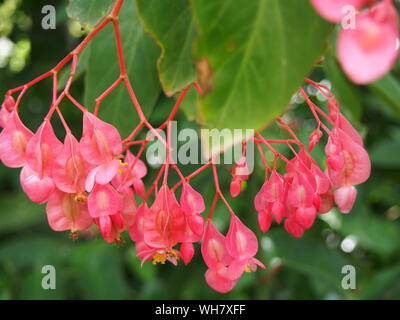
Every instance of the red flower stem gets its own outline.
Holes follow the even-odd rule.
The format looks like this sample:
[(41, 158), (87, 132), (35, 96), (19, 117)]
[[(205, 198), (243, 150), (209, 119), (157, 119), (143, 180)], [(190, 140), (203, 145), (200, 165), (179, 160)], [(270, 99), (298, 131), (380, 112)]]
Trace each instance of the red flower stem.
[(172, 109), (172, 110), (166, 121), (157, 129), (162, 130), (168, 125), (169, 121), (173, 120), (174, 119), (177, 112), (178, 111), (183, 100), (186, 95), (192, 84), (188, 84), (181, 93), (174, 106)]
[(264, 166), (266, 170), (266, 176), (268, 176), (268, 170), (270, 169), (267, 163), (264, 153), (260, 144), (261, 143), (256, 142), (257, 147), (262, 161)]
[(174, 191), (185, 181), (189, 182), (192, 178), (196, 176), (200, 173), (206, 169), (211, 166), (211, 162), (208, 162), (208, 163), (199, 168), (192, 173), (183, 179), (185, 180), (183, 182), (182, 180), (175, 184), (173, 188), (170, 190)]
[(304, 98), (312, 113), (316, 121), (317, 121), (318, 127), (322, 127), (329, 135), (330, 133), (330, 132), (329, 128), (324, 125), (316, 112), (317, 110), (319, 113), (323, 113), (321, 115), (332, 125), (333, 125), (331, 119), (319, 108), (313, 103), (303, 89), (300, 89), (300, 92)]
[(193, 84), (195, 87), (200, 96), (201, 96), (203, 95), (203, 91), (199, 84), (197, 83), (199, 82), (194, 82)]
[(94, 115), (98, 116), (98, 113), (100, 105), (105, 98), (124, 80), (122, 79), (124, 78), (120, 77), (95, 100), (96, 102), (94, 113)]
[(66, 95), (69, 100), (78, 108), (83, 112), (86, 112), (87, 110), (84, 106), (79, 103), (69, 92), (66, 92)]
[(166, 165), (165, 163), (161, 168), (156, 178), (153, 182), (149, 189), (145, 195), (144, 199), (143, 197), (143, 202), (146, 202), (149, 197), (154, 189), (155, 189), (159, 182), (164, 172)]
[(233, 210), (225, 198), (222, 192), (220, 187), (218, 175), (215, 163), (212, 163), (213, 175), (217, 194), (218, 193), (222, 200), (225, 204), (229, 211), (232, 216), (235, 216), (235, 214)]
[[(129, 143), (137, 134), (144, 125), (144, 122), (140, 122), (137, 127), (133, 130), (127, 138), (123, 140), (124, 145), (125, 143)], [(149, 139), (148, 139), (145, 141), (149, 141)]]
[(292, 129), (280, 118), (276, 118), (275, 120), (283, 126), (296, 141), (300, 142), (300, 141)]
[(209, 212), (207, 217), (207, 221), (210, 221), (212, 218), (213, 213), (215, 209), (215, 207), (219, 197), (219, 193), (217, 191), (213, 199)]
[(166, 160), (166, 166), (164, 174), (164, 178), (163, 183), (166, 184), (167, 184), (169, 171), (169, 167), (171, 160), (171, 153), (170, 155), (171, 147), (171, 127), (170, 122), (168, 122), (167, 129), (167, 144), (168, 148), (166, 150), (166, 157), (165, 162)]
[(272, 152), (273, 152), (274, 156), (278, 157), (285, 161), (285, 162), (289, 162), (289, 160), (273, 148), (267, 140), (262, 137), (260, 133), (256, 133), (257, 136), (266, 147)]

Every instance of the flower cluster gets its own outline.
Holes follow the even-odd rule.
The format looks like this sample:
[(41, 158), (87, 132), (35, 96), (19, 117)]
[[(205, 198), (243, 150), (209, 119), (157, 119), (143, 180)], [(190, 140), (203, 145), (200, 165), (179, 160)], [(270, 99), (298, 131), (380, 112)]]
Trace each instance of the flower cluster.
[[(258, 219), (261, 230), (267, 233), (272, 223), (272, 217), (279, 225), (285, 217), (284, 228), (295, 237), (301, 237), (306, 229), (311, 228), (318, 214), (329, 213), (335, 202), (340, 212), (345, 213), (350, 212), (356, 199), (357, 191), (354, 186), (365, 182), (370, 175), (371, 167), (369, 156), (363, 146), (362, 138), (342, 113), (335, 98), (331, 95), (328, 101), (328, 114), (324, 113), (321, 109), (311, 102), (303, 90), (300, 90), (317, 120), (318, 126), (310, 135), (308, 149), (304, 146), (292, 132), (294, 140), (288, 142), (295, 156), (289, 160), (275, 152), (276, 157), (281, 157), (286, 163), (286, 173), (282, 175), (276, 171), (276, 162), (272, 169), (266, 167), (267, 172), (265, 182), (256, 196), (254, 202), (255, 207), (258, 212)], [(327, 156), (326, 161), (327, 169), (323, 171), (309, 153), (323, 136), (321, 128), (325, 131), (328, 136), (325, 152)], [(321, 122), (318, 113), (324, 116), (332, 127), (331, 130)], [(298, 145), (301, 150), (297, 153), (289, 143)], [(309, 80), (314, 85), (323, 92), (327, 89)], [(269, 142), (261, 137), (260, 142), (272, 148)]]
[[(8, 167), (21, 168), (20, 181), (23, 190), (33, 202), (45, 204), (49, 226), (56, 231), (70, 230), (73, 239), (77, 239), (78, 232), (96, 226), (105, 241), (122, 243), (121, 231), (128, 230), (131, 239), (135, 242), (136, 254), (142, 263), (164, 264), (168, 261), (176, 266), (181, 258), (185, 264), (189, 264), (195, 253), (194, 243), (201, 241), (201, 253), (208, 268), (205, 274), (206, 283), (215, 290), (224, 293), (232, 290), (243, 273), (266, 267), (255, 256), (258, 250), (258, 242), (254, 232), (244, 225), (229, 204), (220, 186), (215, 158), (211, 159), (191, 174), (185, 177), (171, 158), (171, 122), (191, 85), (203, 94), (198, 83), (189, 84), (182, 92), (165, 122), (156, 129), (148, 122), (137, 99), (126, 71), (117, 17), (122, 1), (118, 0), (110, 15), (93, 30), (81, 44), (55, 67), (27, 84), (8, 91), (0, 111), (0, 160)], [(251, 139), (255, 142), (266, 170), (265, 181), (254, 201), (261, 231), (268, 232), (273, 219), (279, 224), (284, 220), (284, 228), (295, 237), (299, 237), (314, 224), (317, 215), (330, 211), (335, 202), (341, 212), (348, 213), (353, 206), (357, 193), (355, 186), (365, 181), (370, 175), (370, 161), (359, 134), (341, 112), (338, 103), (327, 88), (310, 80), (305, 81), (316, 87), (329, 100), (327, 113), (314, 104), (302, 89), (300, 90), (316, 121), (317, 127), (310, 135), (307, 148), (298, 138), (292, 129), (280, 118), (275, 119), (293, 138), (282, 140), (266, 139), (259, 133)], [(121, 75), (96, 100), (95, 110), (92, 114), (72, 96), (69, 90), (74, 77), (79, 54), (94, 36), (110, 22), (114, 27)], [(100, 119), (97, 115), (102, 100), (120, 84), (126, 86), (140, 121), (127, 138), (122, 139), (116, 127)], [(22, 123), (19, 114), (19, 106), (26, 90), (47, 77), (53, 77), (53, 100), (48, 113), (34, 133)], [(152, 136), (156, 137), (165, 148), (166, 158), (153, 182), (146, 188), (143, 181), (148, 169), (140, 158)], [(205, 222), (203, 214), (207, 210), (202, 195), (190, 185), (191, 179), (210, 168), (216, 191)], [(233, 198), (239, 196), (244, 183), (250, 176), (246, 154), (246, 142), (242, 142), (243, 153), (232, 169), (230, 193)], [(65, 97), (82, 112), (82, 135), (78, 140), (72, 133), (58, 106)], [(221, 234), (213, 223), (212, 217), (219, 199), (223, 202), (230, 214), (230, 226), (226, 235)], [(321, 169), (310, 153), (323, 138), (326, 133), (326, 170)], [(58, 92), (57, 79), (59, 71), (71, 60), (71, 73), (64, 90)], [(55, 135), (51, 121), (57, 113), (65, 130), (63, 143)], [(274, 148), (273, 144), (285, 145), (294, 156), (290, 160)], [(168, 186), (169, 169), (175, 170), (181, 180), (172, 187)], [(265, 158), (264, 146), (274, 155), (273, 167), (269, 166)], [(149, 130), (146, 140), (138, 140), (136, 136), (144, 127)], [(278, 173), (278, 160), (285, 163), (286, 173)], [(175, 194), (177, 187), (181, 188), (179, 202)], [(159, 133), (166, 130), (167, 142)], [(132, 151), (134, 146), (141, 147), (136, 153)], [(12, 98), (14, 93), (19, 93), (17, 99)]]
[[(142, 180), (147, 171), (146, 166), (129, 151), (122, 155), (122, 141), (116, 128), (104, 122), (89, 112), (85, 112), (83, 118), (83, 134), (80, 142), (68, 131), (63, 144), (55, 135), (49, 120), (45, 120), (34, 134), (26, 128), (19, 118), (17, 110), (12, 110), (0, 135), (0, 159), (5, 165), (15, 168), (21, 167), (20, 182), (24, 191), (33, 202), (40, 203), (48, 202), (46, 208), (49, 225), (56, 231), (71, 230), (72, 234), (90, 227), (93, 222), (97, 224), (105, 240), (111, 242), (120, 240), (120, 232), (128, 228), (133, 223), (136, 212), (136, 206), (134, 194), (143, 195), (144, 187)], [(1, 110), (8, 110), (6, 106)]]
[[(395, 62), (398, 56), (398, 43), (399, 39), (398, 18), (395, 6), (392, 0), (311, 0), (313, 5), (323, 18), (335, 23), (342, 23), (343, 26), (339, 34), (337, 44), (337, 51), (339, 59), (343, 69), (352, 81), (359, 84), (364, 84), (372, 82), (382, 76), (389, 71)], [(345, 20), (353, 19), (355, 20), (344, 27)], [(350, 7), (357, 11), (353, 17)], [(347, 18), (346, 14), (351, 14)]]

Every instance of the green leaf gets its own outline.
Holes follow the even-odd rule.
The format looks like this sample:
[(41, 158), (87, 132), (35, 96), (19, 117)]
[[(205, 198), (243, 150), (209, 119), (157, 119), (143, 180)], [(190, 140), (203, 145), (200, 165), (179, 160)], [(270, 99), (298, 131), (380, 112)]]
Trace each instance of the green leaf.
[(370, 89), (383, 99), (391, 108), (395, 113), (396, 115), (400, 117), (400, 84), (398, 80), (391, 74), (387, 74), (386, 76), (375, 82), (369, 85)]
[(396, 265), (389, 268), (379, 271), (372, 275), (372, 277), (366, 282), (361, 285), (360, 292), (358, 298), (363, 300), (380, 299), (398, 299), (400, 292), (400, 265)]
[(349, 111), (353, 120), (358, 121), (360, 117), (361, 113), (361, 98), (359, 88), (348, 80), (348, 79), (343, 72), (334, 54), (333, 49), (330, 49), (325, 56), (324, 65), (324, 69), (328, 77), (332, 84), (332, 90), (339, 102), (343, 109)]
[(314, 64), (321, 55), (329, 29), (329, 24), (322, 20), (315, 12), (308, 1), (288, 0), (259, 0), (249, 1), (245, 0), (227, 1), (211, 0), (207, 1), (192, 0), (194, 12), (200, 31), (200, 37), (195, 47), (195, 54), (199, 60), (198, 65), (199, 77), (206, 94), (200, 101), (201, 118), (209, 128), (246, 128), (261, 129), (282, 113), (289, 104), (292, 96), (301, 85), (305, 76), (309, 74)]
[(69, 0), (69, 4), (67, 8), (67, 13), (70, 18), (77, 20), (81, 23), (80, 24), (86, 27), (92, 27), (99, 23), (101, 19), (105, 17), (111, 10), (116, 1), (117, 0), (84, 0), (86, 1), (78, 0)]
[(290, 268), (297, 270), (312, 277), (316, 277), (324, 281), (331, 289), (335, 289), (339, 293), (343, 293), (341, 287), (342, 275), (341, 271), (343, 266), (349, 264), (349, 262), (344, 256), (322, 244), (306, 238), (296, 239), (284, 231), (280, 230), (271, 230), (269, 234), (273, 242), (275, 255), (282, 260), (282, 263)]
[(374, 167), (389, 169), (395, 169), (400, 168), (400, 130), (393, 133), (393, 137), (389, 140), (384, 140), (378, 143), (371, 149), (370, 153), (370, 157)]
[(5, 233), (9, 233), (19, 231), (28, 228), (37, 223), (41, 221), (47, 221), (45, 214), (45, 208), (29, 200), (26, 195), (22, 194), (18, 194), (16, 195), (9, 195), (5, 196), (3, 195), (0, 199), (0, 206), (1, 210), (0, 217), (0, 234)]
[(196, 73), (192, 57), (192, 45), (195, 39), (196, 33), (192, 20), (188, 0), (136, 0), (137, 5), (140, 18), (146, 31), (152, 36), (160, 47), (162, 52), (158, 60), (159, 77), (163, 88), (167, 96), (171, 96), (182, 89), (187, 85), (196, 80)]
[[(138, 100), (146, 116), (150, 114), (160, 94), (160, 87), (157, 75), (156, 61), (160, 51), (149, 35), (145, 33), (138, 19), (133, 0), (124, 2), (120, 15), (120, 29), (127, 68), (127, 72)], [(114, 35), (113, 29), (110, 24), (92, 40), (88, 68), (85, 80), (85, 103), (89, 110), (93, 110), (95, 106), (95, 99), (103, 93), (119, 76), (119, 67)], [(116, 126), (125, 138), (138, 123), (138, 117), (125, 86), (122, 82), (102, 103), (99, 114), (100, 118)]]
[(72, 252), (71, 262), (76, 272), (80, 288), (84, 291), (86, 299), (123, 299), (127, 297), (128, 292), (128, 288), (126, 280), (123, 275), (123, 259), (121, 250), (111, 244), (98, 241), (93, 242), (82, 245)]

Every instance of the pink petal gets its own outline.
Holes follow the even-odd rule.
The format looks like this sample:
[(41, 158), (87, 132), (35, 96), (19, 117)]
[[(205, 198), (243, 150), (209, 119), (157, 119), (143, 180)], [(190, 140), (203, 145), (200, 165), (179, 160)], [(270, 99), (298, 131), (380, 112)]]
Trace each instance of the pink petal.
[[(378, 79), (387, 73), (391, 68), (395, 62), (398, 56), (398, 52), (396, 48), (399, 36), (397, 24), (396, 14), (386, 8), (388, 1), (379, 3), (373, 10), (360, 14), (357, 19), (357, 25), (356, 29), (342, 29), (339, 35), (337, 47), (339, 59), (343, 69), (349, 78), (354, 82), (358, 84), (368, 84)], [(386, 10), (388, 11), (386, 20), (382, 18)], [(393, 12), (396, 9), (392, 8)]]
[(226, 293), (232, 290), (236, 284), (236, 280), (231, 280), (223, 276), (216, 270), (214, 270), (208, 269), (205, 274), (205, 279), (207, 283), (212, 289), (221, 293)]
[(340, 212), (343, 213), (349, 213), (351, 210), (355, 202), (357, 194), (357, 189), (353, 186), (345, 186), (338, 189), (334, 192), (334, 198)]
[(55, 191), (49, 199), (46, 208), (48, 221), (51, 228), (56, 231), (60, 231), (71, 230), (71, 231), (82, 230), (89, 228), (93, 221), (91, 217), (88, 215), (87, 204), (75, 200), (75, 195), (62, 192), (56, 189)]
[(94, 218), (111, 215), (116, 213), (123, 209), (123, 203), (122, 198), (117, 192), (111, 185), (102, 185), (96, 184), (94, 188), (88, 198), (88, 205), (90, 216)]
[(207, 266), (212, 269), (218, 269), (221, 265), (226, 266), (230, 264), (232, 260), (232, 258), (227, 251), (225, 238), (216, 228), (211, 221), (208, 221), (206, 227), (204, 236), (201, 247), (202, 256)]
[(226, 246), (229, 254), (234, 257), (242, 257), (240, 258), (249, 257), (253, 257), (257, 253), (258, 249), (258, 242), (256, 237), (254, 233), (248, 228), (243, 224), (237, 216), (233, 216), (231, 219), (231, 223), (226, 237)]
[(311, 2), (314, 7), (323, 18), (332, 22), (337, 23), (341, 22), (345, 15), (345, 12), (342, 11), (345, 6), (350, 5), (356, 8), (360, 8), (363, 4), (368, 2), (368, 0), (315, 0), (311, 0)]
[(50, 177), (46, 177), (40, 178), (30, 167), (26, 166), (21, 170), (20, 177), (20, 181), (22, 188), (27, 195), (31, 201), (38, 203), (43, 203), (47, 201), (55, 189), (55, 185), (53, 181)]
[(182, 188), (182, 192), (180, 200), (180, 203), (182, 208), (187, 215), (193, 214), (197, 214), (202, 213), (205, 209), (204, 199), (203, 198), (200, 193), (195, 190), (191, 187), (189, 183), (183, 183)]
[(17, 112), (13, 111), (10, 115), (9, 122), (8, 120), (7, 124), (0, 134), (0, 159), (6, 166), (14, 168), (21, 167), (26, 164), (26, 147), (29, 140), (33, 137), (33, 133), (29, 129), (24, 126), (19, 117)]
[(194, 255), (194, 251), (195, 252), (193, 244), (190, 242), (183, 242), (180, 248), (180, 252), (183, 262), (184, 260), (185, 265), (188, 265), (192, 259)]

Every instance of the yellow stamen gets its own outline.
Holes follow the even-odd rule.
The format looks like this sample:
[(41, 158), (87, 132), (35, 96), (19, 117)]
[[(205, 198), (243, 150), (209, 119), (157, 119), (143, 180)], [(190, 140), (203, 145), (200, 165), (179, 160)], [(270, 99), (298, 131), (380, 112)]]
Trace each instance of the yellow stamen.
[(247, 264), (244, 271), (247, 272), (252, 272), (250, 265), (251, 264)]
[[(119, 162), (120, 166), (128, 166), (128, 163), (124, 162), (120, 159)], [(118, 171), (119, 174), (121, 174), (125, 171), (121, 168), (119, 168)]]
[(153, 259), (152, 264), (156, 264), (158, 263), (165, 264), (166, 260), (166, 254), (164, 253), (156, 253), (153, 257)]
[(86, 202), (87, 200), (87, 196), (84, 194), (77, 194), (74, 198), (75, 201), (80, 202)]

